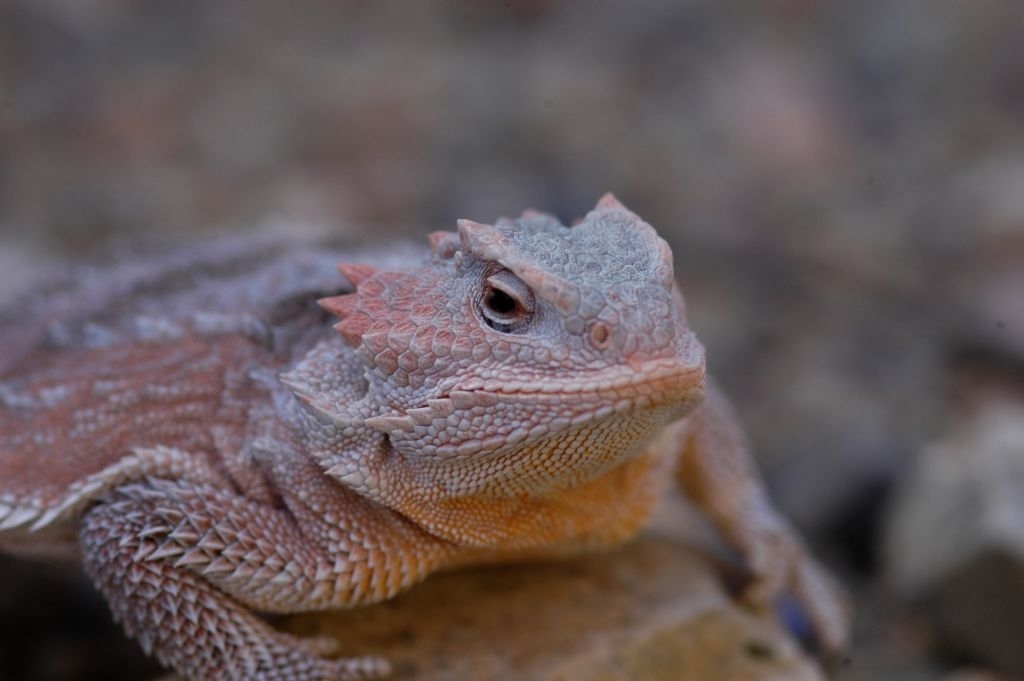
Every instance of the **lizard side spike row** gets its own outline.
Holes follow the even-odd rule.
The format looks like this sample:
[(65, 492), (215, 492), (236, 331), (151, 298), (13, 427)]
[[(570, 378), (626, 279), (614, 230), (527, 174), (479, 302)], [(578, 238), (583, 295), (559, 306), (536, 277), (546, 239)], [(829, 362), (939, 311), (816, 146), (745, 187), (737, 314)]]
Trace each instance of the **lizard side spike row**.
[[(535, 210), (489, 225), (463, 219), (454, 232), (434, 232), (420, 254), (378, 259), (298, 244), (269, 251), (240, 242), (195, 256), (195, 277), (183, 276), (183, 254), (112, 268), (95, 281), (30, 300), (0, 328), (0, 347), (28, 348), (0, 368), (0, 549), (28, 556), (77, 555), (126, 631), (161, 662), (192, 681), (234, 678), (275, 681), (377, 678), (389, 672), (387, 661), (373, 657), (326, 659), (323, 646), (280, 633), (255, 614), (350, 608), (386, 600), (440, 569), (610, 547), (638, 533), (669, 485), (678, 485), (744, 559), (751, 576), (745, 597), (762, 606), (787, 589), (800, 599), (824, 648), (837, 653), (847, 644), (845, 597), (770, 503), (729, 405), (705, 373), (704, 349), (686, 322), (682, 295), (674, 282), (671, 250), (652, 228), (609, 193), (572, 229)], [(220, 253), (230, 268), (211, 268), (211, 252)]]

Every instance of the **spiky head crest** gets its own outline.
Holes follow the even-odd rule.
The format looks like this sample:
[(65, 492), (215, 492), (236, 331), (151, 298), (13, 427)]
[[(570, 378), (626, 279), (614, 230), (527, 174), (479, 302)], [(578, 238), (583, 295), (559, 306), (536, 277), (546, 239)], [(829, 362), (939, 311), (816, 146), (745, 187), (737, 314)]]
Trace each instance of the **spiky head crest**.
[[(321, 301), (322, 306), (342, 318), (335, 328), (370, 368), (369, 380), (379, 387), (390, 413), (374, 423), (388, 430), (396, 447), (463, 454), (502, 448), (553, 417), (584, 420), (613, 403), (612, 411), (636, 408), (641, 403), (655, 405), (674, 404), (677, 412), (698, 400), (703, 376), (703, 352), (683, 320), (680, 298), (674, 288), (671, 250), (652, 228), (608, 193), (575, 227), (566, 227), (550, 215), (529, 211), (516, 219), (499, 219), (494, 225), (458, 220), (457, 232), (436, 232), (430, 236), (431, 257), (420, 267), (403, 271), (387, 271), (344, 265), (341, 273), (357, 287), (354, 293)], [(460, 404), (478, 416), (453, 418)]]

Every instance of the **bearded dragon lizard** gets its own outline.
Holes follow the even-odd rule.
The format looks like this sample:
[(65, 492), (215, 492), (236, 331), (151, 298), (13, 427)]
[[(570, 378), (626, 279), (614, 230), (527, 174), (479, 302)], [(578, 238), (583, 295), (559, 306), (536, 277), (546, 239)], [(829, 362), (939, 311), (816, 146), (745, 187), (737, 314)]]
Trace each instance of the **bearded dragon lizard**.
[(257, 679), (267, 681), (372, 678), (388, 675), (388, 663), (376, 657), (328, 660), (329, 641), (297, 639), (276, 630), (255, 614), (351, 608), (388, 599), (438, 570), (477, 564), (547, 558), (617, 545), (638, 532), (673, 479), (744, 559), (751, 577), (745, 596), (763, 605), (788, 588), (801, 600), (826, 649), (844, 647), (847, 629), (843, 595), (768, 501), (728, 404), (705, 375), (704, 350), (687, 324), (670, 249), (649, 225), (607, 194), (579, 224), (570, 228), (537, 211), (487, 225), (461, 219), (456, 232), (433, 232), (428, 250), (373, 265), (337, 263), (340, 251), (235, 246), (88, 271), (63, 286), (31, 296), (0, 317), (0, 548), (19, 555), (78, 557), (126, 631), (161, 662), (189, 679)]

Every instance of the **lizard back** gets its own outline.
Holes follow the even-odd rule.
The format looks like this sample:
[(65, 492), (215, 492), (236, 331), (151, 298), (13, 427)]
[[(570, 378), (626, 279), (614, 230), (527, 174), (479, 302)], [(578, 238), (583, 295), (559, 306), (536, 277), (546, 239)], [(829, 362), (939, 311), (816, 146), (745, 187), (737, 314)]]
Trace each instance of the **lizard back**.
[(111, 465), (137, 447), (174, 447), (216, 460), (220, 452), (241, 446), (249, 419), (271, 398), (269, 383), (291, 360), (331, 333), (328, 316), (315, 304), (318, 298), (347, 291), (348, 284), (335, 268), (343, 253), (338, 247), (307, 242), (298, 244), (267, 237), (244, 241), (226, 240), (204, 248), (129, 260), (105, 268), (79, 267), (43, 291), (35, 290), (0, 314), (0, 504), (0, 530), (29, 524), (42, 512), (60, 502), (71, 485)]

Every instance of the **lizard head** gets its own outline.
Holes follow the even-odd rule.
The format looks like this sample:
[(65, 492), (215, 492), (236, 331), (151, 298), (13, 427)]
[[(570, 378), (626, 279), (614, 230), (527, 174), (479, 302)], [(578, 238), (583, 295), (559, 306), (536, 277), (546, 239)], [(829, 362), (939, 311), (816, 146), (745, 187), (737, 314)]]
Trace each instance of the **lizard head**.
[(367, 365), (369, 389), (377, 413), (364, 423), (387, 434), (396, 449), (421, 459), (476, 460), (494, 454), (526, 456), (531, 451), (557, 452), (561, 442), (579, 461), (557, 463), (581, 472), (587, 460), (607, 463), (632, 453), (664, 423), (676, 419), (703, 399), (704, 350), (686, 324), (682, 301), (674, 282), (671, 250), (655, 230), (608, 194), (578, 225), (566, 228), (551, 216), (529, 211), (516, 220), (501, 219), (492, 226), (460, 219), (457, 232), (438, 232), (430, 236), (431, 258), (422, 267), (399, 272), (343, 264), (340, 271), (357, 286), (355, 293), (320, 301), (324, 307), (343, 319), (335, 327)]

